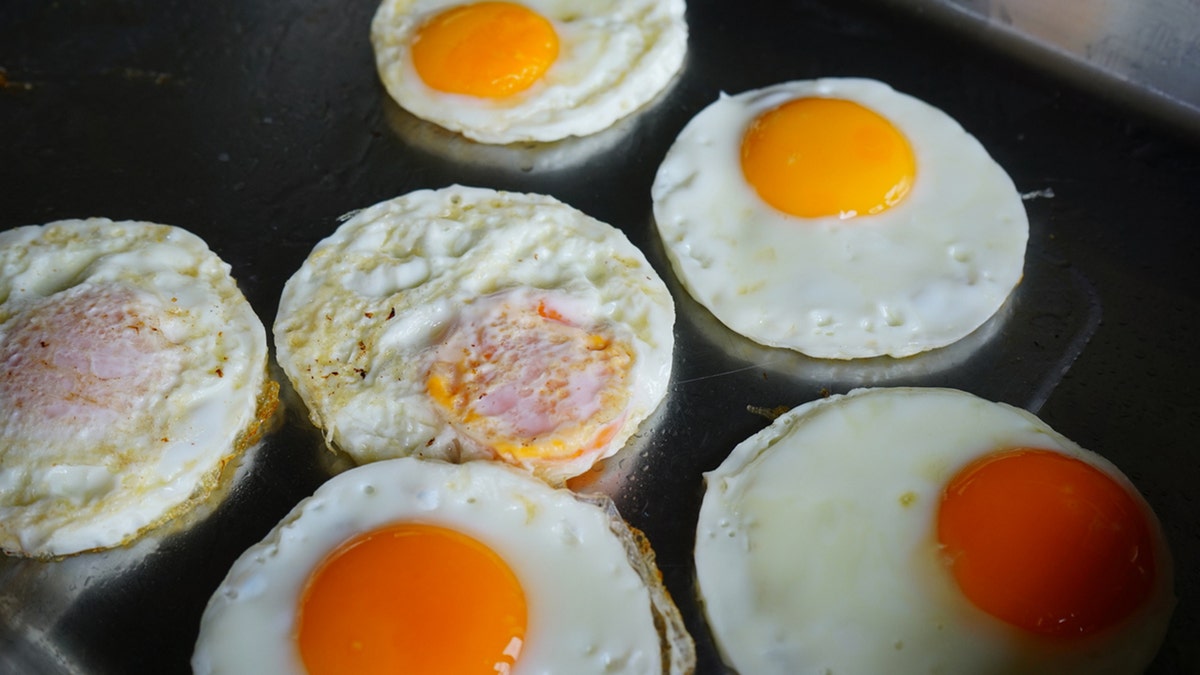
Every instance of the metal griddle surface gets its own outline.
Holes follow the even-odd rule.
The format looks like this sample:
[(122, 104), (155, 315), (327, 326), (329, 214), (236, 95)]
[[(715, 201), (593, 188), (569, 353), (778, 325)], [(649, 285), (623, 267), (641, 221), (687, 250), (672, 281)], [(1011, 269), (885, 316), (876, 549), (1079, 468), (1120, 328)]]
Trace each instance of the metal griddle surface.
[[(1200, 536), (1197, 368), (1200, 159), (1196, 139), (1132, 107), (981, 46), (971, 35), (927, 21), (898, 2), (689, 2), (690, 50), (684, 74), (653, 106), (598, 137), (534, 148), (478, 147), (414, 119), (391, 103), (376, 77), (367, 31), (376, 0), (244, 2), (6, 0), (0, 15), (0, 228), (89, 216), (157, 221), (192, 229), (229, 263), (251, 303), (270, 326), (284, 282), (342, 214), (417, 188), (462, 184), (550, 194), (625, 231), (669, 283), (679, 309), (674, 376), (665, 405), (628, 447), (587, 479), (590, 488), (606, 492), (654, 545), (665, 579), (696, 638), (701, 673), (723, 673), (696, 598), (691, 551), (704, 471), (715, 468), (735, 444), (769, 423), (747, 406), (787, 407), (861, 385), (951, 386), (1030, 409), (1061, 432), (1121, 466), (1159, 513), (1174, 551), (1179, 605), (1153, 673), (1200, 673)], [(819, 76), (872, 76), (942, 108), (974, 133), (1026, 194), (1031, 230), (1025, 279), (998, 319), (959, 345), (911, 360), (832, 364), (756, 345), (732, 334), (689, 298), (674, 279), (653, 228), (649, 190), (658, 163), (682, 126), (720, 93)], [(236, 555), (266, 533), (289, 509), (345, 464), (326, 451), (295, 397), (285, 396), (284, 424), (242, 465), (233, 490), (126, 548), (51, 563), (0, 558), (0, 673), (186, 673), (202, 609)]]

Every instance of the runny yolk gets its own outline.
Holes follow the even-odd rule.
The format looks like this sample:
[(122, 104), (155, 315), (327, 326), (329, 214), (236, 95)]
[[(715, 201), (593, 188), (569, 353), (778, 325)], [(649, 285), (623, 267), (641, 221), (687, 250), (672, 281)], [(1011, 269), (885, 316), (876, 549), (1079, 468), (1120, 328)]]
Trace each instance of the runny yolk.
[(508, 672), (518, 657), (525, 636), (527, 611), (524, 593), (516, 576), (498, 555), (479, 541), (448, 528), (403, 522), (359, 535), (330, 554), (311, 575), (300, 602), (295, 637), (308, 675), (355, 673), (365, 675), (389, 673), (458, 674)]
[(790, 215), (809, 218), (833, 216), (844, 218), (879, 213), (899, 203), (909, 192), (915, 179), (916, 162), (907, 138), (884, 117), (854, 102), (839, 99), (801, 98), (783, 104), (759, 116), (744, 133), (741, 146), (741, 166), (746, 180), (769, 205)]
[(541, 77), (555, 60), (559, 49), (558, 38), (551, 23), (544, 17), (518, 4), (506, 2), (481, 2), (454, 7), (435, 15), (418, 30), (410, 52), (418, 74), (427, 85), (440, 91), (486, 98), (502, 98), (525, 90)]
[(973, 604), (999, 619), (1036, 634), (1059, 637), (1084, 636), (1114, 625), (1135, 611), (1150, 596), (1157, 572), (1148, 514), (1126, 488), (1100, 470), (1080, 460), (1051, 451), (1023, 448), (991, 454), (968, 465), (953, 478), (944, 491), (938, 513), (938, 536), (945, 558), (960, 589)]
[(427, 392), (449, 422), (461, 432), (505, 459), (519, 464), (546, 464), (602, 452), (622, 426), (630, 394), (631, 348), (601, 328), (576, 325), (549, 301), (496, 296), (478, 301), (465, 310), (454, 328), (445, 336), (438, 347), (426, 380)]

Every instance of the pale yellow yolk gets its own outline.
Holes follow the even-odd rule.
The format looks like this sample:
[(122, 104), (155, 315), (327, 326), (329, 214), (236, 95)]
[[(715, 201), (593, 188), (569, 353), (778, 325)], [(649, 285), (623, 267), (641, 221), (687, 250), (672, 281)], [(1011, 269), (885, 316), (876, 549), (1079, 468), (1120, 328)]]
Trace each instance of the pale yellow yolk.
[(1158, 573), (1147, 515), (1127, 489), (1099, 469), (1072, 457), (1045, 450), (1021, 448), (989, 455), (967, 466), (953, 478), (943, 494), (938, 513), (938, 538), (956, 582), (970, 601), (993, 616), (1033, 633), (1061, 637), (1088, 635), (1119, 623), (1147, 601)]
[(89, 434), (104, 436), (113, 425), (136, 423), (139, 414), (172, 392), (182, 367), (183, 350), (166, 338), (160, 329), (160, 314), (164, 311), (130, 289), (122, 287), (79, 286), (39, 300), (15, 319), (0, 349), (0, 407), (8, 417), (7, 425), (33, 437), (45, 435), (68, 438)]
[(440, 91), (486, 98), (502, 98), (525, 90), (540, 78), (557, 58), (559, 46), (557, 36), (551, 23), (540, 15), (518, 4), (505, 2), (481, 2), (452, 8), (436, 15), (418, 30), (412, 46), (412, 57), (417, 72), (427, 85)]
[(349, 541), (326, 558), (310, 577), (298, 611), (296, 639), (308, 675), (355, 673), (359, 675), (406, 673), (461, 675), (507, 673), (519, 655), (526, 629), (527, 606), (520, 582), (502, 559), (486, 545), (457, 531), (423, 524), (403, 523), (368, 532)]
[(741, 146), (741, 163), (745, 179), (769, 205), (790, 215), (811, 218), (831, 216), (842, 217), (880, 213), (900, 202), (909, 192), (915, 179), (916, 162), (908, 140), (887, 119), (856, 103), (840, 99), (804, 98), (791, 101), (760, 115), (744, 134)]
[(520, 462), (524, 460), (549, 461), (569, 459), (602, 451), (621, 426), (630, 394), (627, 382), (632, 359), (629, 347), (602, 332), (574, 325), (545, 301), (530, 307), (494, 299), (478, 302), (441, 343), (427, 378), (427, 391), (455, 427), (507, 460)]

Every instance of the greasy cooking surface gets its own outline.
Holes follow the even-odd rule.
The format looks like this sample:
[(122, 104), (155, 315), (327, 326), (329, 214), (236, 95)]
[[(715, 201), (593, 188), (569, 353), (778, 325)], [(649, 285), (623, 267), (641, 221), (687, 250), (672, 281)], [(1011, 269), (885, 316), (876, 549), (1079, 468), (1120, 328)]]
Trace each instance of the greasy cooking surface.
[[(94, 215), (171, 223), (200, 234), (228, 262), (257, 313), (271, 325), (283, 283), (342, 214), (414, 189), (455, 183), (547, 193), (624, 230), (666, 279), (678, 306), (675, 370), (667, 401), (628, 448), (590, 478), (654, 544), (663, 573), (697, 641), (702, 673), (722, 672), (695, 598), (691, 551), (704, 471), (714, 468), (737, 442), (766, 425), (766, 418), (746, 408), (789, 406), (859, 385), (948, 385), (1035, 411), (1061, 433), (1115, 461), (1143, 492), (1160, 516), (1176, 557), (1178, 608), (1153, 673), (1189, 673), (1200, 669), (1200, 649), (1192, 638), (1200, 628), (1200, 511), (1196, 507), (1200, 402), (1194, 390), (1200, 310), (1195, 255), (1200, 249), (1200, 152), (1195, 138), (998, 54), (887, 3), (690, 2), (690, 50), (683, 75), (652, 108), (598, 136), (534, 149), (478, 147), (419, 122), (391, 104), (376, 76), (367, 34), (375, 0), (188, 3), (177, 2), (67, 3), (9, 0), (0, 11), (0, 228)], [(945, 110), (975, 134), (1026, 195), (1031, 231), (1024, 281), (998, 318), (959, 345), (906, 361), (822, 362), (752, 344), (728, 332), (684, 293), (670, 271), (652, 225), (649, 188), (659, 161), (686, 121), (718, 95), (785, 80), (822, 76), (873, 76)], [(285, 388), (285, 413), (279, 429), (242, 466), (232, 492), (195, 516), (124, 549), (52, 563), (0, 559), (0, 672), (185, 672), (203, 606), (235, 557), (345, 462), (325, 452), (296, 400)]]

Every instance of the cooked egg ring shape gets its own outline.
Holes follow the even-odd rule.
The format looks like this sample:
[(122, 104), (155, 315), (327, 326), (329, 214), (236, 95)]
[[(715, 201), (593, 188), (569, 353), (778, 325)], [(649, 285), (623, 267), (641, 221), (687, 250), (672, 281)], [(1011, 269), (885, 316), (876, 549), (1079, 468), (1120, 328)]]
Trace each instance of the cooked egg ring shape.
[(524, 467), (555, 483), (577, 474), (620, 449), (665, 396), (672, 361), (674, 306), (666, 287), (639, 250), (618, 231), (550, 197), (454, 186), (414, 192), (357, 213), (317, 246), (284, 289), (274, 329), (279, 361), (331, 446), (347, 452), (358, 464), (407, 454), (450, 460), (496, 458)]
[(483, 143), (545, 142), (595, 133), (642, 108), (665, 89), (683, 65), (687, 42), (684, 0), (637, 0), (633, 2), (599, 2), (531, 0), (522, 3), (445, 0), (383, 0), (372, 21), (371, 34), (379, 76), (394, 100), (413, 115)]
[[(651, 554), (613, 510), (548, 485), (510, 466), (478, 461), (454, 465), (439, 461), (402, 458), (359, 466), (333, 477), (297, 506), (263, 540), (242, 553), (213, 594), (204, 613), (192, 661), (195, 673), (339, 673), (412, 672), (611, 673), (685, 675), (695, 667), (694, 646), (661, 582)], [(467, 654), (478, 654), (473, 667), (455, 666)]]
[(0, 431), (0, 543), (7, 552), (41, 558), (117, 546), (182, 511), (211, 491), (227, 461), (259, 439), (263, 423), (276, 408), (278, 387), (266, 376), (267, 345), (264, 327), (230, 275), (230, 268), (200, 238), (180, 228), (150, 223), (93, 218), (22, 227), (0, 233), (0, 363), (0, 407), (5, 412)]
[(970, 334), (1000, 309), (1022, 277), (1029, 227), (1023, 203), (1008, 175), (959, 124), (935, 107), (870, 79), (826, 79), (790, 82), (720, 98), (695, 116), (679, 135), (660, 166), (652, 188), (655, 221), (675, 273), (689, 293), (727, 327), (761, 344), (792, 349), (817, 358), (847, 359), (883, 356), (902, 357), (948, 345)]
[(1135, 487), (1111, 462), (1069, 440), (1026, 411), (950, 389), (880, 388), (857, 390), (800, 405), (736, 447), (717, 469), (705, 475), (706, 490), (699, 513), (695, 553), (698, 586), (708, 620), (725, 661), (739, 671), (765, 675), (804, 672), (942, 672), (1126, 674), (1143, 673), (1161, 645), (1174, 604), (1172, 561), (1160, 523)]

